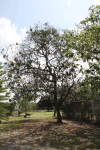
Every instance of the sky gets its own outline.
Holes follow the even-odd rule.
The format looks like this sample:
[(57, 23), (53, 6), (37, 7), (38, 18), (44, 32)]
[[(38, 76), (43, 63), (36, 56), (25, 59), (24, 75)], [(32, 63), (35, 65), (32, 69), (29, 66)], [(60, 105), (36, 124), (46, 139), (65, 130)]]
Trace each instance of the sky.
[(0, 1), (0, 7), (1, 5), (0, 12), (0, 50), (3, 48), (7, 47), (9, 44), (13, 44), (16, 42), (17, 42), (21, 43), (25, 38), (26, 34), (25, 32), (30, 29), (30, 25), (32, 27), (37, 23), (39, 22), (43, 24), (47, 22), (51, 25), (58, 28), (65, 29), (72, 29), (75, 27), (75, 23), (77, 24), (84, 19), (89, 15), (89, 10), (88, 12), (89, 7), (93, 5), (100, 4), (100, 0), (2, 0), (4, 1)]
[[(88, 16), (89, 16), (89, 12), (88, 10), (90, 6), (99, 4), (100, 6), (100, 0), (1, 0), (0, 3), (1, 8), (0, 9), (0, 51), (1, 51), (3, 47), (4, 49), (10, 44), (15, 44), (16, 42), (21, 43), (25, 38), (27, 36), (26, 31), (30, 29), (30, 25), (32, 27), (34, 27), (35, 23), (37, 23), (39, 22), (43, 24), (47, 22), (56, 28), (67, 29), (72, 29), (75, 27), (75, 23), (78, 24)], [(3, 61), (3, 59), (0, 55), (0, 60)], [(0, 54), (1, 56), (1, 52)]]

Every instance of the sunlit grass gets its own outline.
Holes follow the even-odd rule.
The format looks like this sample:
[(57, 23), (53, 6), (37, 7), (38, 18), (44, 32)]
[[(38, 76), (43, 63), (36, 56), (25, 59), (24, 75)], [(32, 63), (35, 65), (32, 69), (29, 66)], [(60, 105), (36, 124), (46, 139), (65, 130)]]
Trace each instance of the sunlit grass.
[[(10, 116), (8, 120), (2, 120), (2, 123), (0, 125), (0, 131), (8, 131), (13, 129), (17, 129), (18, 127), (19, 121), (24, 120), (28, 120), (41, 119), (45, 119), (49, 117), (53, 118), (53, 112), (54, 114), (53, 110), (52, 112), (43, 111), (35, 112), (37, 111), (32, 112), (34, 111), (30, 112), (27, 112), (31, 114), (31, 115), (26, 117), (25, 119), (24, 117), (25, 113), (21, 113), (19, 117), (17, 113), (17, 115)], [(9, 122), (11, 123), (8, 123)]]

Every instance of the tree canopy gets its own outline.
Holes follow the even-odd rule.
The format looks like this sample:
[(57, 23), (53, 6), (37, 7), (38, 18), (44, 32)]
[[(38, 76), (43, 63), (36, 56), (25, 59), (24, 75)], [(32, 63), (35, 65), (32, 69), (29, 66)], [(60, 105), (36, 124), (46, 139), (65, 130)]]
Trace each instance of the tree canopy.
[[(99, 92), (100, 94), (100, 5), (96, 5), (95, 7), (94, 5), (89, 8), (89, 10), (90, 12), (88, 17), (85, 18), (85, 20), (81, 21), (79, 25), (77, 26), (77, 30), (70, 31), (71, 36), (72, 35), (70, 39), (69, 37), (69, 45), (66, 50), (66, 48), (65, 47), (65, 52), (67, 53), (69, 48), (74, 48), (72, 49), (76, 50), (77, 55), (85, 62), (87, 62), (89, 66), (88, 69), (83, 70), (82, 66), (80, 70), (84, 75), (85, 73), (85, 79), (80, 86), (81, 89), (83, 93), (81, 93), (81, 96), (85, 92), (86, 94), (86, 88), (88, 91), (88, 87), (89, 88), (91, 92), (90, 93), (87, 97), (87, 100), (90, 96), (92, 100), (92, 98), (95, 92)], [(63, 35), (66, 40), (66, 46), (67, 44), (67, 31), (65, 30)], [(84, 85), (84, 90), (82, 90), (82, 85)]]

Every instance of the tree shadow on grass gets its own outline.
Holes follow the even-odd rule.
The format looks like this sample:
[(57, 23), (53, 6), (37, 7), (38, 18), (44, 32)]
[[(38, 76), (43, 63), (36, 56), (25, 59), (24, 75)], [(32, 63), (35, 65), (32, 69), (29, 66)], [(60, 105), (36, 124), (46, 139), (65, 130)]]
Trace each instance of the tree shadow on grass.
[(15, 124), (24, 123), (32, 123), (41, 121), (41, 119), (29, 119), (25, 120), (26, 119), (22, 120), (17, 120), (5, 122), (1, 123), (4, 124), (10, 124), (17, 123)]
[[(72, 121), (68, 121), (63, 120), (63, 122), (59, 124), (55, 121), (57, 120), (55, 119), (48, 118), (48, 119), (41, 120), (43, 119), (29, 120), (24, 120), (24, 122), (20, 121), (20, 126), (24, 128), (25, 127), (24, 131), (19, 135), (16, 134), (14, 138), (9, 138), (9, 142), (11, 142), (16, 143), (16, 140), (18, 143), (18, 140), (22, 142), (25, 139), (26, 139), (26, 143), (29, 147), (30, 145), (32, 150), (33, 147), (35, 143), (36, 144), (40, 147), (44, 149), (46, 148), (47, 150), (48, 148), (55, 149), (60, 149), (58, 150), (66, 149), (73, 150), (71, 149), (78, 150), (84, 150), (93, 149), (97, 150), (100, 149), (100, 128), (96, 128), (95, 126), (85, 125), (81, 125), (76, 123)], [(8, 138), (5, 138), (5, 144), (7, 139)], [(8, 142), (8, 144), (9, 148), (10, 146)], [(22, 143), (20, 144), (24, 145)], [(21, 149), (20, 147), (19, 150)]]
[(100, 149), (100, 128), (98, 128), (98, 129), (93, 126), (88, 126), (86, 127), (79, 125), (70, 122), (63, 123), (59, 125), (55, 122), (50, 122), (50, 124), (49, 125), (45, 127), (45, 131), (48, 131), (43, 137), (42, 139), (37, 139), (37, 142), (41, 144), (40, 145), (45, 147), (47, 142), (48, 144), (49, 142), (49, 147), (57, 149), (75, 149), (79, 150), (90, 149)]

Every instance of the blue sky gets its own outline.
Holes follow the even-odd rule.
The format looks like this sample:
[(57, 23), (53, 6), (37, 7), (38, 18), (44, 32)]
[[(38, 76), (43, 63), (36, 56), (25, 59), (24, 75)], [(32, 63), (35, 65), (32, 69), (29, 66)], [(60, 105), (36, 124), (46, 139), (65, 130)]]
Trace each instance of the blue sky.
[(25, 33), (27, 29), (28, 31), (31, 25), (32, 28), (38, 21), (43, 24), (46, 22), (47, 22), (55, 27), (63, 29), (71, 29), (75, 27), (75, 23), (77, 24), (88, 16), (89, 14), (88, 10), (91, 5), (93, 5), (100, 4), (100, 0), (2, 0), (0, 3), (1, 8), (0, 9), (0, 49), (3, 48), (9, 44), (13, 44), (16, 42), (22, 43), (21, 42), (24, 38), (26, 35)]

